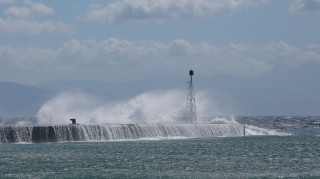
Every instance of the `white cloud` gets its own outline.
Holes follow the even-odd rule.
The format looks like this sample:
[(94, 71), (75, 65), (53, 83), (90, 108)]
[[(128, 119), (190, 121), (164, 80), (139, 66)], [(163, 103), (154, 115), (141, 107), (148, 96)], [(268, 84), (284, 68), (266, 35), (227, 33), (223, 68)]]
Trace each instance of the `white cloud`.
[(51, 15), (54, 13), (51, 8), (41, 3), (35, 3), (31, 1), (25, 0), (26, 7), (9, 7), (8, 9), (4, 10), (4, 14), (7, 15), (7, 19), (0, 18), (0, 30), (10, 33), (18, 34), (23, 35), (34, 35), (44, 33), (68, 33), (72, 32), (72, 27), (69, 25), (62, 22), (57, 22), (48, 20), (40, 21), (36, 19), (37, 17)]
[(320, 50), (320, 45), (318, 44), (311, 44), (307, 46), (309, 47), (307, 48), (311, 49)]
[(35, 20), (15, 19), (7, 19), (5, 20), (0, 18), (0, 29), (7, 32), (16, 34), (25, 35), (34, 35), (44, 33), (69, 33), (72, 31), (72, 27), (62, 22), (58, 22), (48, 21), (40, 22)]
[(0, 0), (0, 4), (10, 4), (15, 3), (15, 0)]
[[(10, 69), (11, 73), (25, 71), (32, 73), (38, 74), (37, 78), (43, 78), (42, 74), (48, 75), (52, 78), (60, 77), (64, 79), (84, 79), (107, 80), (131, 80), (159, 73), (170, 72), (182, 73), (187, 69), (192, 68), (202, 74), (209, 75), (219, 73), (228, 74), (257, 75), (265, 73), (271, 70), (275, 65), (280, 64), (295, 66), (300, 65), (308, 61), (315, 61), (320, 63), (320, 50), (311, 48), (301, 49), (290, 45), (284, 41), (268, 43), (258, 48), (248, 44), (238, 44), (232, 43), (226, 46), (220, 47), (204, 42), (194, 44), (182, 39), (177, 39), (169, 43), (157, 42), (148, 40), (140, 41), (132, 41), (111, 38), (102, 41), (88, 40), (80, 41), (76, 39), (70, 40), (57, 49), (47, 49), (34, 47), (24, 48), (16, 48), (8, 46), (0, 46), (0, 71), (0, 76), (4, 76), (1, 72)], [(311, 47), (317, 47), (320, 45), (312, 44)]]
[(198, 1), (190, 0), (134, 0), (136, 1), (128, 0), (119, 0), (109, 4), (104, 8), (96, 4), (92, 5), (87, 16), (87, 21), (102, 24), (112, 24), (134, 22), (159, 22), (169, 20), (188, 20), (218, 16), (229, 16), (235, 13), (243, 11), (261, 2), (259, 2), (252, 0), (197, 0)]
[(311, 44), (308, 46), (309, 50), (307, 52), (307, 58), (310, 59), (314, 59), (312, 60), (320, 63), (320, 44)]
[(289, 11), (295, 13), (313, 12), (319, 12), (320, 10), (320, 0), (295, 0), (290, 4), (289, 8)]
[(1, 60), (0, 63), (1, 69), (4, 69), (28, 71), (36, 70), (38, 68), (50, 67), (50, 65), (55, 62), (53, 61), (57, 58), (56, 57), (53, 50), (51, 49), (40, 48), (36, 47), (20, 48), (16, 48), (9, 46), (0, 46), (0, 56)]
[(30, 1), (26, 1), (26, 4), (30, 6), (31, 7), (9, 7), (8, 9), (4, 10), (4, 14), (8, 15), (6, 16), (21, 18), (28, 18), (34, 16), (40, 16), (51, 15), (53, 14), (53, 10), (49, 7), (41, 3), (34, 3)]
[(311, 60), (306, 58), (306, 51), (302, 50), (290, 45), (287, 43), (283, 41), (278, 41), (280, 42), (272, 42), (266, 45), (261, 49), (261, 53), (265, 56), (266, 56), (269, 63), (274, 63), (272, 64), (280, 63), (293, 66), (297, 66), (302, 64), (309, 60)]

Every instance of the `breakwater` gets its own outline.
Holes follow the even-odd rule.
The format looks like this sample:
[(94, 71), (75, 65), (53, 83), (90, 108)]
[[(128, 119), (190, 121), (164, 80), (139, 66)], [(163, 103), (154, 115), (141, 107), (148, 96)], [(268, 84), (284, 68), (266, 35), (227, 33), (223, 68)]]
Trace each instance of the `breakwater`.
[(245, 136), (244, 125), (240, 124), (111, 124), (89, 125), (76, 125), (60, 125), (38, 126), (0, 126), (0, 143), (17, 143), (22, 142), (33, 143), (52, 142), (75, 141), (104, 141), (119, 140), (142, 139), (174, 138), (175, 137), (203, 138), (218, 137), (228, 137)]

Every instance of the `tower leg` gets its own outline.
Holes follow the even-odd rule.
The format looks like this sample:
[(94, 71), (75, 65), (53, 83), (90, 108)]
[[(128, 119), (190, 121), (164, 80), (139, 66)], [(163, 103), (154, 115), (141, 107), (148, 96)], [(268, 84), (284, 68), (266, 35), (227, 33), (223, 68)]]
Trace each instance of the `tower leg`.
[(196, 102), (195, 104), (194, 85), (194, 84), (192, 80), (193, 72), (191, 69), (189, 73), (190, 77), (190, 81), (186, 83), (189, 83), (188, 90), (187, 100), (186, 107), (186, 112), (185, 121), (188, 123), (197, 123)]

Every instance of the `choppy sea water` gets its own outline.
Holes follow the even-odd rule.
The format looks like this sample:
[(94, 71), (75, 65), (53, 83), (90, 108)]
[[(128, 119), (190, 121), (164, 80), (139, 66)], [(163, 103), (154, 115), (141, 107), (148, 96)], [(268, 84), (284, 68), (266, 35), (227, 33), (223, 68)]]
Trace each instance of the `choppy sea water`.
[(0, 152), (0, 177), (37, 178), (49, 177), (50, 178), (67, 178), (71, 177), (82, 178), (98, 177), (115, 178), (148, 178), (161, 177), (192, 178), (247, 178), (266, 177), (271, 178), (294, 177), (312, 177), (316, 178), (320, 177), (320, 138), (315, 136), (252, 136), (247, 137), (201, 139), (166, 140), (152, 141), (129, 141), (107, 142), (80, 142), (58, 143), (30, 144), (13, 144), (1, 145)]
[[(296, 117), (288, 120), (284, 117), (278, 118), (268, 117), (262, 118), (238, 118), (239, 123), (245, 121), (250, 125), (256, 125), (250, 129), (259, 131), (256, 127), (264, 127), (266, 131), (275, 130), (280, 133), (261, 133), (264, 135), (254, 135), (242, 137), (230, 137), (199, 139), (175, 139), (171, 140), (165, 139), (94, 142), (73, 142), (30, 144), (0, 144), (0, 178), (10, 177), (17, 178), (96, 178), (100, 177), (107, 178), (154, 178), (158, 177), (171, 178), (320, 178), (320, 128), (318, 128), (318, 118), (307, 117), (303, 119)], [(281, 132), (289, 133), (293, 135), (281, 135)]]

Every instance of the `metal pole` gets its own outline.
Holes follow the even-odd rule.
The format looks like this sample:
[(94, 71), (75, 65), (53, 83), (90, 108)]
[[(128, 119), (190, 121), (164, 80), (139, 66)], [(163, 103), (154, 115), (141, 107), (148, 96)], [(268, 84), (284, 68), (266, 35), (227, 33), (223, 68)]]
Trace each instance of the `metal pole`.
[(188, 90), (187, 100), (186, 109), (186, 122), (191, 123), (197, 123), (196, 102), (195, 104), (194, 85), (192, 79), (192, 77), (194, 73), (191, 69), (189, 72), (190, 77), (190, 81), (186, 83), (189, 83)]

